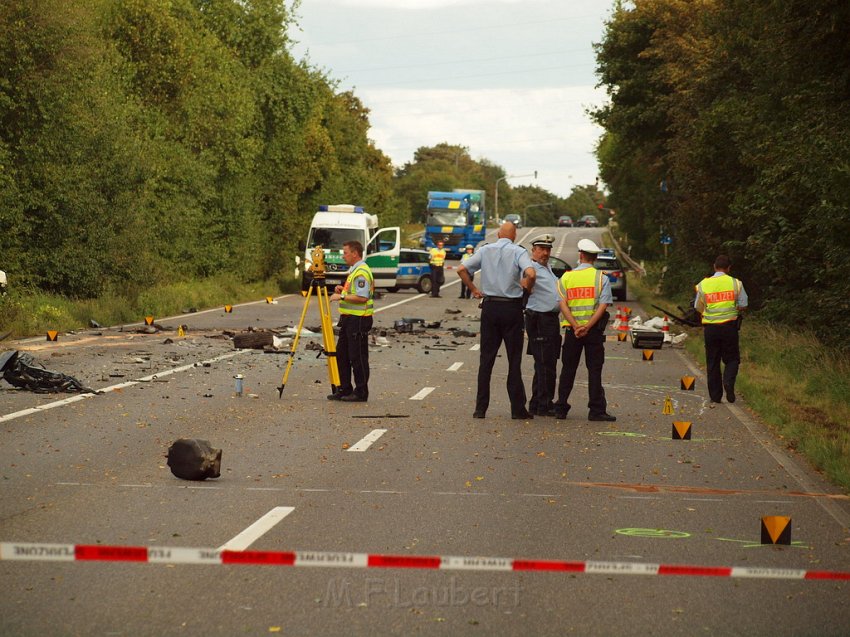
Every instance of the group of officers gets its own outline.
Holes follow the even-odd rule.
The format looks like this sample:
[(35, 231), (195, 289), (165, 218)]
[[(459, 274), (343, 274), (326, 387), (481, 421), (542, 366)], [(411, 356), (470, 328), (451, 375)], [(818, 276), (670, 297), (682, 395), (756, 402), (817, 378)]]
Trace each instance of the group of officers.
[[(613, 302), (610, 280), (593, 264), (601, 249), (590, 238), (578, 241), (579, 265), (558, 278), (548, 264), (555, 237), (547, 233), (532, 240), (531, 256), (524, 247), (515, 244), (517, 228), (511, 221), (500, 225), (497, 242), (484, 245), (476, 252), (468, 249), (457, 272), (463, 285), (462, 292), (481, 300), (480, 357), (474, 418), (485, 418), (490, 402), (490, 380), (497, 355), (504, 342), (508, 361), (507, 389), (513, 419), (532, 419), (535, 415), (566, 419), (571, 407), (569, 402), (582, 352), (588, 372), (588, 421), (616, 421), (616, 417), (609, 413), (601, 376), (605, 360), (605, 330), (610, 317), (607, 309)], [(350, 267), (345, 283), (336, 287), (330, 301), (340, 301), (340, 331), (336, 354), (341, 384), (327, 399), (361, 403), (368, 400), (368, 336), (372, 326), (374, 278), (363, 257), (363, 245), (353, 240), (344, 245), (343, 258)], [(748, 305), (742, 283), (728, 274), (732, 262), (723, 254), (714, 261), (715, 272), (696, 286), (695, 308), (701, 313), (705, 334), (708, 386), (711, 402), (720, 402), (725, 390), (727, 402), (735, 402), (734, 386), (739, 364), (738, 332), (740, 312)], [(527, 351), (534, 359), (531, 399), (527, 399), (521, 368), (525, 332), (529, 338)], [(480, 288), (474, 284), (474, 274), (481, 271)], [(557, 376), (557, 358), (562, 360), (561, 375)]]
[[(459, 267), (458, 274), (473, 296), (482, 299), (480, 363), (474, 418), (485, 418), (490, 401), (490, 379), (498, 351), (504, 341), (508, 360), (507, 387), (513, 419), (529, 419), (537, 415), (565, 419), (571, 408), (569, 397), (574, 385), (578, 365), (583, 352), (589, 380), (588, 419), (594, 421), (615, 421), (616, 417), (607, 412), (607, 404), (601, 376), (604, 363), (604, 332), (609, 316), (606, 309), (613, 301), (608, 277), (592, 266), (597, 254), (603, 250), (587, 238), (578, 242), (579, 265), (558, 279), (548, 265), (554, 239), (550, 234), (541, 235), (533, 240), (531, 255), (521, 246), (515, 244), (516, 226), (509, 222), (500, 226), (497, 241), (483, 246)], [(528, 336), (528, 351), (534, 358), (534, 371), (531, 400), (527, 400), (521, 370), (525, 331)], [(472, 276), (481, 271), (480, 289), (475, 285)], [(556, 375), (559, 355), (563, 363), (560, 378)]]

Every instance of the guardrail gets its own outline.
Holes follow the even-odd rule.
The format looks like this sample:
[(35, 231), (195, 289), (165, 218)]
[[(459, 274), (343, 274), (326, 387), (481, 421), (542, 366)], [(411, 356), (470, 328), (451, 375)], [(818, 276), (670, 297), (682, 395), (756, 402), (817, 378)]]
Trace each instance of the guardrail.
[(645, 276), (646, 272), (644, 268), (630, 257), (623, 249), (611, 231), (607, 230), (608, 235), (614, 245), (616, 253), (626, 262), (626, 264), (640, 276)]

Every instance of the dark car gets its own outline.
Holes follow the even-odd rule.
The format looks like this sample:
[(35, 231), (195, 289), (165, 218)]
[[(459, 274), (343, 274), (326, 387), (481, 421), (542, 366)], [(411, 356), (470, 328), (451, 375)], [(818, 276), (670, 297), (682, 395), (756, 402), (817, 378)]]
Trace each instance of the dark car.
[(574, 223), (572, 217), (564, 215), (559, 217), (557, 224), (558, 227), (573, 227)]
[(596, 269), (600, 270), (608, 276), (610, 283), (613, 296), (615, 300), (623, 301), (627, 301), (627, 285), (626, 272), (614, 254), (613, 250), (605, 250), (597, 255), (593, 265)]
[(505, 216), (504, 221), (508, 221), (513, 223), (518, 229), (522, 227), (521, 217), (517, 214), (509, 214)]
[(572, 268), (568, 263), (561, 259), (557, 257), (550, 256), (548, 264), (557, 278), (561, 279), (560, 278), (566, 271), (570, 271)]
[(431, 256), (428, 251), (423, 250), (402, 248), (400, 251), (399, 262), (396, 281), (396, 285), (387, 290), (394, 293), (403, 288), (415, 288), (421, 293), (430, 293), (432, 284), (430, 276), (431, 272), (429, 261)]
[(577, 227), (599, 227), (599, 222), (596, 216), (592, 215), (583, 215), (576, 224)]

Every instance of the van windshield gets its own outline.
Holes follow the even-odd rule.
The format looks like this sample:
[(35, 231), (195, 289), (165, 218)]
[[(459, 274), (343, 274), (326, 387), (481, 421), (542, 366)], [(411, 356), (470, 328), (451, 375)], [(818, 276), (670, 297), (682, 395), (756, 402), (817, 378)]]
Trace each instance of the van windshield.
[(451, 210), (452, 211), (430, 209), (428, 213), (427, 225), (444, 225), (448, 226), (455, 225), (462, 226), (466, 225), (466, 216), (463, 211)]
[(311, 229), (307, 247), (311, 249), (320, 245), (325, 249), (336, 250), (343, 250), (343, 244), (349, 241), (358, 241), (363, 242), (363, 235), (362, 231), (355, 228), (320, 228), (316, 227)]

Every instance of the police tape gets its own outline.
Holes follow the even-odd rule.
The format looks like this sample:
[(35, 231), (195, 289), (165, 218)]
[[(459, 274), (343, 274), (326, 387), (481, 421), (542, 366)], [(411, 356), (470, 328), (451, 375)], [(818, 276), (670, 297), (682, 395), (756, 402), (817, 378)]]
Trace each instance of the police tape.
[(309, 567), (364, 568), (399, 568), (414, 569), (529, 572), (534, 571), (615, 575), (638, 575), (724, 577), (764, 579), (819, 580), (850, 580), (850, 571), (824, 571), (763, 567), (734, 567), (594, 561), (531, 560), (495, 557), (457, 556), (414, 556), (312, 551), (238, 551), (197, 548), (126, 546), (0, 542), (0, 561), (130, 562), (139, 563), (221, 565), (255, 565)]

